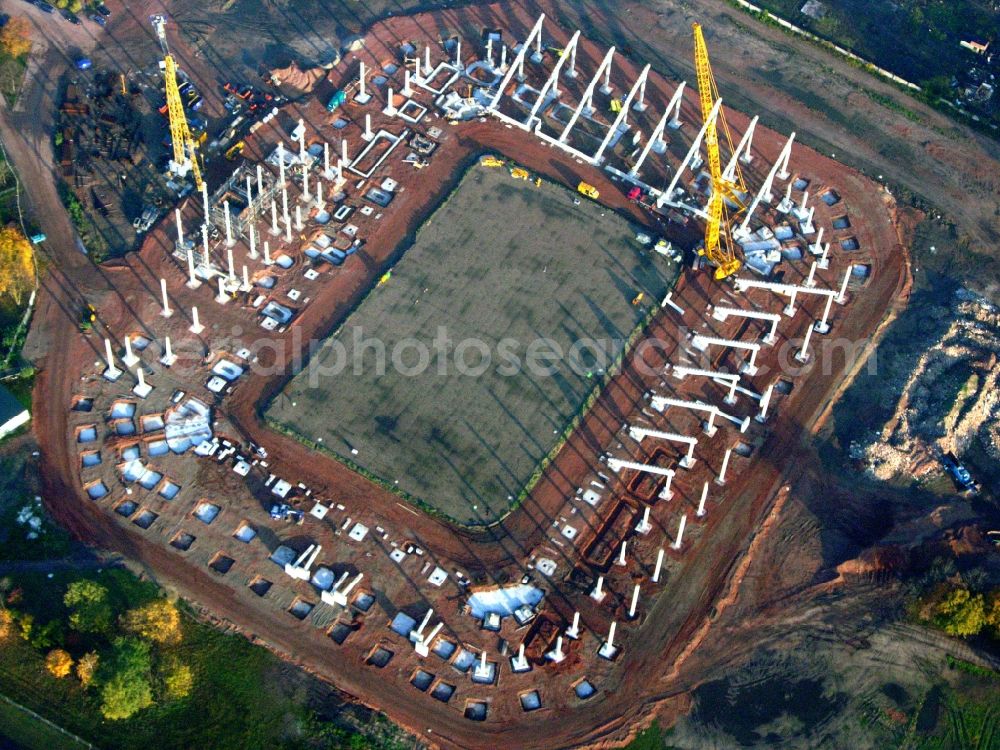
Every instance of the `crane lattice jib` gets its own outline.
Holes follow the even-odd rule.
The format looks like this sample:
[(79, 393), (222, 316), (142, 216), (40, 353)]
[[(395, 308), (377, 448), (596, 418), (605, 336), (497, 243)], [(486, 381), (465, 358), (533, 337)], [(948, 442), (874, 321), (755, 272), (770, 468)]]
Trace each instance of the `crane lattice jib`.
[[(734, 186), (723, 179), (717, 125), (712, 113), (718, 94), (712, 74), (706, 45), (700, 25), (696, 23), (692, 25), (694, 30), (695, 64), (699, 96), (703, 120), (707, 125), (703, 141), (707, 152), (712, 188), (707, 208), (708, 218), (706, 223), (704, 255), (716, 266), (715, 277), (720, 280), (739, 270), (740, 263), (736, 258), (727, 235), (723, 238), (723, 224), (726, 220), (725, 213), (725, 197), (734, 195)], [(726, 138), (731, 141), (726, 127)], [(717, 118), (723, 116), (720, 108)]]
[(174, 162), (179, 165), (184, 164), (189, 161), (196, 188), (200, 190), (202, 186), (202, 180), (195, 145), (190, 133), (177, 82), (176, 64), (169, 50), (165, 33), (165, 19), (161, 16), (153, 16), (151, 19), (164, 55), (163, 59), (165, 92)]

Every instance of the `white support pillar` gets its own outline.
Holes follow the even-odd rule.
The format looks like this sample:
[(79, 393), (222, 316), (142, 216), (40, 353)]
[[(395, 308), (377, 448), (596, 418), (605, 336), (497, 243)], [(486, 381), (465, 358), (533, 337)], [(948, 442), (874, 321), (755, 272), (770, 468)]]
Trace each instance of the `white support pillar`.
[(474, 669), (474, 677), (480, 680), (486, 680), (490, 678), (491, 672), (487, 660), (487, 653), (484, 649), (481, 653), (480, 661)]
[(404, 73), (404, 83), (403, 87), (400, 92), (403, 96), (408, 98), (413, 95), (413, 90), (410, 84), (410, 72), (409, 68), (405, 68)]
[(636, 615), (640, 592), (640, 583), (635, 583), (629, 609), (628, 615), (630, 619), (635, 619)]
[(647, 437), (651, 438), (685, 443), (688, 447), (687, 454), (679, 461), (679, 465), (683, 468), (691, 468), (694, 464), (696, 460), (693, 455), (694, 449), (698, 443), (698, 438), (634, 426), (629, 426), (629, 433), (630, 437), (640, 443)]
[(303, 189), (300, 195), (300, 201), (308, 202), (311, 198), (309, 187), (309, 171), (305, 162), (302, 162), (302, 179)]
[[(559, 96), (558, 79), (563, 65), (567, 59), (565, 52), (555, 64), (551, 73), (540, 91), (525, 123), (527, 129), (532, 129), (535, 118), (550, 89), (557, 98)], [(567, 48), (575, 48), (581, 33), (578, 29), (572, 37)]]
[(849, 283), (852, 270), (852, 266), (848, 265), (845, 271), (840, 290), (836, 298), (836, 302), (841, 305), (846, 304), (847, 298), (847, 288)]
[(362, 135), (363, 140), (370, 142), (374, 138), (374, 134), (371, 128), (371, 117), (370, 113), (365, 113), (365, 127), (364, 132)]
[(700, 518), (704, 517), (706, 514), (705, 504), (706, 504), (709, 486), (709, 482), (706, 480), (703, 485), (703, 489), (700, 498), (698, 507), (695, 515)]
[(779, 213), (785, 214), (789, 212), (793, 209), (795, 204), (792, 200), (791, 195), (794, 183), (790, 182), (787, 186), (785, 195), (776, 207), (776, 211)]
[(732, 448), (728, 448), (725, 453), (720, 470), (715, 482), (720, 485), (724, 485), (726, 480), (725, 478), (729, 462), (732, 452)]
[(779, 156), (777, 163), (781, 165), (777, 177), (782, 180), (787, 180), (790, 176), (789, 168), (792, 146), (796, 134), (793, 132), (787, 142)]
[(321, 179), (317, 181), (316, 190), (316, 196), (315, 205), (316, 209), (320, 212), (324, 210), (325, 206), (323, 198), (323, 184)]
[(642, 517), (636, 528), (636, 532), (643, 535), (648, 534), (652, 527), (650, 520), (650, 508), (648, 505), (644, 508)]
[(571, 626), (564, 631), (564, 635), (568, 638), (575, 640), (579, 639), (580, 635), (580, 612), (575, 610)]
[(680, 550), (687, 521), (687, 515), (683, 514), (680, 519), (678, 529), (677, 536), (671, 547), (675, 550)]
[(827, 297), (827, 301), (825, 305), (823, 314), (820, 321), (816, 322), (814, 327), (817, 333), (826, 334), (830, 331), (831, 327), (829, 323), (829, 319), (834, 299), (832, 295)]
[(765, 390), (761, 397), (759, 404), (759, 412), (755, 419), (758, 423), (764, 423), (767, 418), (767, 412), (773, 393), (774, 385), (772, 382)]
[(191, 247), (187, 247), (186, 249), (188, 276), (188, 281), (186, 282), (186, 286), (191, 289), (196, 289), (201, 286), (201, 281), (196, 278), (193, 249)]
[(546, 654), (546, 658), (555, 663), (560, 663), (566, 658), (562, 648), (563, 644), (563, 636), (558, 634), (554, 649)]
[[(454, 65), (457, 68), (462, 71), (464, 71), (462, 60), (461, 47), (461, 39), (460, 37), (456, 39), (456, 47)], [(492, 40), (490, 38), (490, 43)]]
[(256, 248), (256, 231), (255, 226), (252, 222), (248, 228), (249, 243), (250, 247), (248, 255), (248, 258), (255, 259), (259, 256)]
[(204, 326), (200, 324), (198, 311), (197, 307), (191, 307), (192, 319), (192, 324), (188, 330), (193, 334), (197, 335), (203, 332)]
[(349, 164), (350, 162), (348, 155), (348, 146), (347, 142), (346, 137), (341, 140), (341, 156), (340, 158), (343, 164)]
[(708, 118), (702, 126), (690, 147), (684, 159), (677, 169), (668, 187), (657, 199), (657, 208), (672, 201), (678, 183), (685, 170), (697, 154), (709, 126), (716, 121), (722, 102), (721, 98), (715, 102)]
[(634, 98), (641, 87), (644, 86), (650, 70), (650, 66), (648, 63), (643, 69), (633, 85), (631, 89), (622, 103), (622, 107), (597, 151), (591, 159), (591, 163), (598, 166), (603, 160), (603, 154), (620, 126), (625, 120)]
[(666, 126), (667, 120), (670, 113), (668, 108), (665, 111), (652, 132), (638, 158), (628, 173), (631, 176), (637, 176), (642, 165), (655, 144), (662, 143), (662, 135)]
[(571, 130), (576, 123), (581, 114), (588, 116), (593, 113), (593, 92), (602, 73), (610, 67), (615, 51), (615, 47), (611, 47), (605, 55), (595, 74), (589, 83), (572, 115), (558, 138), (559, 142), (565, 142), (568, 137)]
[(614, 641), (616, 629), (616, 621), (612, 621), (610, 625), (607, 640), (603, 643), (598, 652), (601, 657), (610, 660), (614, 658), (618, 650), (614, 645)]
[(133, 393), (140, 398), (145, 399), (150, 394), (153, 389), (152, 386), (146, 383), (142, 367), (141, 366), (136, 369), (137, 385), (132, 390)]
[(383, 110), (383, 114), (390, 117), (396, 116), (398, 112), (394, 104), (394, 93), (392, 87), (387, 88), (386, 106)]
[(220, 276), (218, 278), (218, 293), (214, 300), (219, 304), (226, 304), (229, 302), (230, 298), (225, 289), (224, 277)]
[(227, 250), (228, 278), (230, 284), (234, 284), (236, 280), (234, 258), (232, 247), (228, 247)]
[(302, 213), (300, 205), (295, 205), (295, 222), (296, 230), (299, 232), (303, 231), (304, 226), (302, 218)]
[(226, 243), (227, 247), (231, 247), (236, 244), (232, 232), (230, 209), (228, 199), (224, 203)]
[(817, 261), (813, 261), (811, 265), (810, 270), (804, 283), (808, 287), (816, 287), (815, 274), (818, 263)]
[(801, 349), (796, 353), (795, 358), (800, 362), (805, 363), (810, 360), (809, 344), (814, 330), (814, 325), (810, 324), (807, 328)]
[(271, 206), (271, 225), (270, 232), (272, 236), (276, 236), (280, 234), (280, 230), (278, 226), (277, 211), (276, 203), (272, 197)]
[(177, 355), (172, 352), (170, 336), (165, 336), (164, 347), (164, 352), (159, 361), (163, 365), (169, 368), (177, 361)]
[(171, 317), (173, 314), (171, 307), (170, 309), (166, 280), (163, 278), (160, 279), (160, 284), (162, 303), (161, 316), (167, 318)]
[(244, 292), (249, 292), (252, 288), (249, 280), (248, 269), (247, 265), (244, 264), (242, 267), (242, 284), (240, 290)]
[(203, 224), (208, 225), (210, 222), (209, 197), (208, 192), (207, 183), (203, 182), (201, 191), (202, 195), (203, 209), (204, 217)]
[(817, 232), (816, 241), (808, 247), (809, 252), (814, 255), (818, 256), (823, 254), (823, 249), (822, 240), (825, 227), (820, 227)]
[[(782, 164), (783, 159), (786, 163), (795, 137), (794, 131), (786, 143), (781, 154), (778, 159), (772, 166), (766, 178), (747, 211), (743, 221), (733, 234), (734, 238), (738, 239), (749, 235), (749, 226), (755, 210), (761, 202), (770, 202), (773, 198), (771, 191), (774, 180)], [(787, 176), (782, 178), (787, 179)]]
[(602, 602), (607, 593), (603, 590), (604, 576), (600, 574), (597, 578), (595, 585), (589, 595), (593, 599), (598, 602)]
[(577, 76), (576, 65), (577, 45), (573, 45), (572, 49), (567, 49), (566, 52), (570, 57), (570, 63), (569, 68), (565, 73), (566, 77), (574, 80)]
[(263, 170), (262, 166), (259, 162), (256, 166), (256, 176), (258, 195), (258, 200), (262, 199), (264, 194), (263, 183)]
[(332, 179), (332, 174), (330, 164), (330, 155), (329, 143), (326, 141), (324, 141), (324, 175), (328, 180)]
[(112, 382), (117, 380), (121, 376), (122, 372), (115, 364), (111, 342), (109, 338), (105, 338), (105, 353), (107, 366), (103, 373), (104, 378)]
[(647, 107), (645, 100), (646, 80), (642, 79), (638, 93), (638, 99), (632, 106), (633, 110), (640, 113), (646, 111)]
[(283, 189), (287, 186), (285, 170), (285, 150), (283, 141), (279, 141), (277, 145), (277, 149), (279, 172), (279, 184)]
[(818, 262), (818, 266), (821, 270), (825, 270), (829, 268), (829, 253), (831, 242), (826, 242), (823, 248), (822, 254)]
[(125, 356), (121, 358), (126, 367), (132, 368), (139, 364), (139, 358), (132, 350), (132, 338), (129, 334), (125, 334)]
[(653, 574), (652, 579), (653, 583), (659, 583), (661, 573), (665, 554), (663, 549), (661, 547), (658, 552)]
[(364, 61), (361, 61), (359, 71), (359, 86), (358, 93), (355, 97), (355, 100), (360, 104), (365, 104), (370, 100), (370, 96), (367, 92), (366, 87), (366, 67)]
[(623, 541), (620, 550), (616, 563), (619, 566), (627, 566), (627, 560), (626, 556), (627, 552), (627, 541)]
[(511, 668), (513, 672), (517, 673), (530, 671), (531, 667), (525, 656), (525, 649), (523, 641), (519, 646), (518, 655), (511, 660)]
[(512, 64), (497, 88), (497, 92), (490, 104), (488, 109), (495, 112), (502, 98), (515, 73), (519, 76), (518, 80), (524, 80), (524, 60), (530, 45), (537, 35), (540, 39), (541, 31), (545, 17), (544, 13), (539, 16), (524, 42), (522, 44)]
[(265, 266), (273, 265), (274, 261), (270, 257), (270, 250), (268, 241), (264, 241), (263, 246), (263, 262)]
[(184, 246), (184, 236), (181, 212), (179, 209), (175, 209), (175, 214), (177, 233), (177, 238), (176, 247), (181, 250)]
[(740, 141), (733, 153), (722, 174), (724, 180), (730, 182), (734, 181), (737, 161), (746, 164), (751, 162), (751, 147), (752, 139), (759, 117), (755, 115), (749, 124)]

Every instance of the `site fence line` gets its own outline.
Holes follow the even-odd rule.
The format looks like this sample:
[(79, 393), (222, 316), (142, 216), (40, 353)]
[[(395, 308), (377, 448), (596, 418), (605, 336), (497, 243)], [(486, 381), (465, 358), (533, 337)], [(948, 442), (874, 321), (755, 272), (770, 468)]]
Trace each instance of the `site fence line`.
[(91, 750), (98, 750), (97, 746), (83, 739), (19, 703), (0, 693), (0, 700), (29, 715), (33, 718), (43, 723), (47, 726), (70, 738), (79, 744)]

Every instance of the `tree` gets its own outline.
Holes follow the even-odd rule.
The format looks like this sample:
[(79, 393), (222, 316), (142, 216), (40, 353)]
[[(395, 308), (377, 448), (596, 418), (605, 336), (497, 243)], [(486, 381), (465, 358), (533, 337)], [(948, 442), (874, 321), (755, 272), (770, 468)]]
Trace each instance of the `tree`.
[(30, 243), (21, 231), (12, 225), (0, 228), (0, 296), (9, 296), (18, 306), (23, 295), (34, 287), (34, 268), (33, 249)]
[(119, 638), (114, 641), (111, 663), (109, 667), (110, 676), (105, 683), (101, 691), (101, 711), (105, 718), (112, 720), (126, 719), (153, 703), (152, 687), (150, 681), (151, 657), (149, 644), (133, 638)]
[(118, 672), (111, 677), (101, 690), (101, 713), (108, 720), (122, 720), (130, 717), (153, 704), (152, 688), (147, 677), (126, 672)]
[(162, 644), (171, 644), (178, 643), (182, 636), (180, 614), (175, 604), (166, 600), (160, 599), (130, 610), (121, 619), (122, 628), (143, 638)]
[(81, 0), (70, 0), (68, 7), (71, 12), (75, 14), (80, 13), (83, 9), (83, 4)]
[(108, 600), (108, 589), (101, 584), (91, 580), (81, 580), (70, 583), (64, 596), (64, 604), (70, 611), (68, 620), (71, 627), (79, 632), (92, 633), (100, 633), (107, 632), (112, 624), (113, 612)]
[(175, 658), (170, 658), (164, 665), (161, 671), (165, 697), (172, 700), (177, 700), (187, 697), (193, 688), (194, 674), (190, 666), (182, 663)]
[(0, 30), (0, 50), (13, 57), (19, 57), (31, 51), (32, 43), (28, 21), (23, 17), (11, 17)]
[(14, 628), (14, 616), (10, 611), (4, 608), (0, 607), (0, 643), (13, 634)]
[(986, 612), (984, 598), (981, 594), (972, 595), (969, 590), (962, 588), (956, 588), (948, 593), (935, 608), (934, 621), (949, 634), (963, 637), (977, 634), (986, 623)]
[(45, 663), (47, 670), (54, 676), (60, 679), (66, 677), (72, 672), (73, 664), (73, 660), (69, 653), (62, 649), (57, 648), (50, 651), (46, 656)]
[(94, 651), (84, 654), (78, 661), (76, 667), (76, 676), (84, 687), (88, 687), (92, 683), (99, 664), (99, 655)]
[(996, 589), (990, 595), (987, 600), (985, 614), (986, 626), (989, 627), (994, 638), (1000, 639), (1000, 589)]

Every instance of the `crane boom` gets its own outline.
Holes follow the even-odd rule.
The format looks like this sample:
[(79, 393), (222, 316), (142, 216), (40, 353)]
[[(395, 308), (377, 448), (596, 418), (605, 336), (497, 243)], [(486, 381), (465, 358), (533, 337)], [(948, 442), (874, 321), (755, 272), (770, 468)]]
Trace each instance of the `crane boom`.
[(163, 55), (163, 71), (170, 132), (173, 152), (172, 170), (184, 175), (190, 168), (197, 190), (201, 190), (203, 185), (195, 144), (191, 136), (177, 82), (176, 64), (168, 47), (165, 30), (166, 18), (161, 15), (154, 15), (149, 18), (156, 33)]
[(701, 111), (707, 126), (703, 142), (707, 152), (712, 189), (707, 208), (708, 220), (706, 224), (704, 254), (716, 267), (715, 278), (721, 280), (736, 272), (742, 266), (735, 254), (729, 234), (726, 204), (727, 199), (739, 207), (743, 205), (737, 191), (745, 190), (742, 176), (737, 165), (733, 182), (723, 179), (722, 173), (717, 122), (721, 120), (723, 133), (732, 152), (732, 139), (721, 107), (715, 120), (710, 115), (719, 96), (710, 65), (707, 48), (700, 24), (693, 23), (696, 74)]

